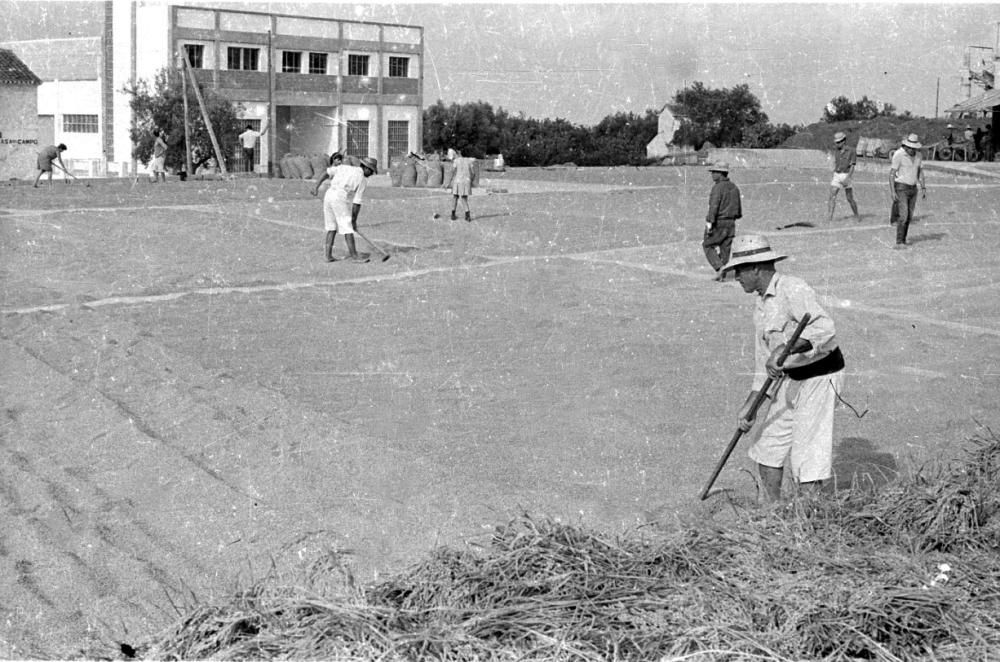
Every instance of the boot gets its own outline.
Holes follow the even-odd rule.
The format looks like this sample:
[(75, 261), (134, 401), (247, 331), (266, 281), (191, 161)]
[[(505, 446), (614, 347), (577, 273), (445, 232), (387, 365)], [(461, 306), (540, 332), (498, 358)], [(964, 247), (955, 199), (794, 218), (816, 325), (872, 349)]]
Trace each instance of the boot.
[(456, 210), (453, 209), (451, 212), (450, 219), (453, 220), (457, 220)]
[(465, 221), (470, 222), (471, 222), (471, 213), (470, 211), (466, 211), (465, 214)]

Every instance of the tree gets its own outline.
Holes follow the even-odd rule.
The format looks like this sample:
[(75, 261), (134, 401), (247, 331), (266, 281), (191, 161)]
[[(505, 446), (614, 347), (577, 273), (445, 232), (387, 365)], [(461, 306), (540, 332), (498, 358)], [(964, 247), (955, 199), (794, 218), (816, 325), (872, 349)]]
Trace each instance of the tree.
[(893, 104), (887, 103), (882, 104), (874, 100), (870, 100), (865, 94), (859, 101), (853, 102), (845, 96), (841, 95), (831, 100), (824, 109), (822, 120), (828, 123), (855, 120), (870, 120), (879, 117), (896, 117), (896, 108)]
[(776, 148), (798, 132), (799, 127), (794, 127), (787, 124), (773, 125), (767, 122), (759, 122), (748, 127), (744, 131), (740, 146), (748, 148)]
[[(185, 169), (184, 104), (182, 70), (170, 68), (157, 73), (151, 89), (147, 81), (141, 79), (132, 86), (125, 85), (124, 92), (130, 96), (129, 102), (134, 118), (129, 134), (133, 144), (132, 156), (144, 165), (151, 160), (157, 130), (162, 129), (167, 132), (168, 149), (165, 162), (168, 168)], [(241, 128), (237, 114), (238, 108), (227, 99), (210, 89), (202, 89), (202, 94), (210, 120), (224, 158), (230, 158), (234, 154)], [(187, 86), (192, 157), (192, 165), (195, 169), (215, 157), (213, 145), (199, 108), (197, 99), (189, 79)]]
[(424, 111), (424, 148), (434, 151), (445, 151), (450, 148), (460, 150), (464, 155), (481, 158), (488, 154), (494, 154), (500, 151), (499, 138), (501, 131), (497, 116), (490, 104), (480, 101), (460, 105), (453, 103), (447, 107), (439, 99), (435, 104)]
[(676, 143), (693, 145), (698, 148), (707, 141), (719, 146), (738, 145), (742, 142), (744, 131), (750, 126), (768, 122), (768, 117), (762, 110), (759, 101), (746, 84), (737, 85), (733, 88), (710, 89), (700, 82), (696, 82), (691, 86), (677, 92), (669, 108), (681, 121), (675, 139)]

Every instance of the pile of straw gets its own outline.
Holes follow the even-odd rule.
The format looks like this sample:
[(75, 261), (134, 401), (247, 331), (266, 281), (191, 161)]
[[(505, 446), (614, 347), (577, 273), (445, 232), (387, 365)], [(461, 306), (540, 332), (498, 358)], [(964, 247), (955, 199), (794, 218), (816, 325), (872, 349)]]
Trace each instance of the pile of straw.
[(961, 463), (922, 471), (879, 492), (854, 490), (813, 500), (797, 500), (778, 509), (744, 509), (733, 503), (734, 521), (683, 526), (670, 532), (649, 526), (618, 537), (524, 514), (497, 528), (483, 547), (439, 548), (408, 572), (367, 588), (356, 587), (341, 555), (332, 551), (310, 567), (295, 585), (265, 579), (221, 605), (197, 606), (173, 627), (139, 650), (145, 658), (168, 659), (590, 660), (988, 660), (1000, 647), (1000, 439), (989, 433)]

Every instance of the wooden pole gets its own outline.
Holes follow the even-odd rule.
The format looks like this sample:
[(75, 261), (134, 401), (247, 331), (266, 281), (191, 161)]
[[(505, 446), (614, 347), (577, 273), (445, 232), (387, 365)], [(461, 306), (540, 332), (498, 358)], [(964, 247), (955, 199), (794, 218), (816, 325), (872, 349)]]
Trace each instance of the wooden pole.
[(187, 75), (186, 71), (187, 59), (185, 56), (182, 66), (182, 90), (183, 97), (185, 149), (185, 171), (188, 177), (193, 177), (191, 157), (190, 130), (189, 113), (189, 104), (187, 90)]
[(182, 49), (185, 64), (193, 86), (202, 116), (209, 134), (220, 170), (221, 174), (227, 174), (224, 157), (223, 157), (199, 87), (188, 60), (186, 49)]

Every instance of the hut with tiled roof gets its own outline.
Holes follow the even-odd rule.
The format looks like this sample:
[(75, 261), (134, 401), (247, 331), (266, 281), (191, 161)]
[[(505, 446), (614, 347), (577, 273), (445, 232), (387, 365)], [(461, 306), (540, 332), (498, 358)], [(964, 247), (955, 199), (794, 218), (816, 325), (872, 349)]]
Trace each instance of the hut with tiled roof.
[(4, 101), (0, 106), (0, 181), (6, 182), (12, 179), (20, 179), (33, 176), (39, 144), (38, 132), (37, 89), (42, 83), (41, 79), (10, 50), (0, 48), (0, 96)]

